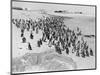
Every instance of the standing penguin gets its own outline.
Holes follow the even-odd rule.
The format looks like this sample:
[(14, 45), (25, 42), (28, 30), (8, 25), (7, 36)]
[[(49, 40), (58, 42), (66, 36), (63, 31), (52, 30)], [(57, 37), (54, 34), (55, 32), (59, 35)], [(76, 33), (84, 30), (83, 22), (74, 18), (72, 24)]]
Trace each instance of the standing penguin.
[(28, 43), (28, 49), (31, 50), (32, 50), (32, 48), (30, 43)]
[(31, 31), (30, 35), (30, 39), (34, 39), (32, 38), (34, 37)]
[(66, 54), (69, 54), (69, 49), (70, 48), (66, 47)]
[(84, 50), (81, 52), (81, 56), (84, 58), (85, 58), (85, 54)]
[(37, 46), (40, 47), (41, 47), (41, 44), (39, 39), (37, 42)]
[(22, 37), (22, 43), (26, 43), (26, 38), (24, 37)]
[(21, 37), (25, 36), (23, 35), (25, 34), (21, 33)]
[(90, 47), (90, 55), (93, 56), (93, 51)]
[(55, 45), (55, 50), (58, 54), (62, 54), (62, 52), (60, 48), (60, 47)]
[(76, 56), (80, 57), (80, 54), (78, 49), (76, 52)]
[(21, 29), (21, 37), (25, 36), (24, 35), (24, 29)]
[(86, 52), (86, 56), (89, 57), (89, 53), (87, 49)]

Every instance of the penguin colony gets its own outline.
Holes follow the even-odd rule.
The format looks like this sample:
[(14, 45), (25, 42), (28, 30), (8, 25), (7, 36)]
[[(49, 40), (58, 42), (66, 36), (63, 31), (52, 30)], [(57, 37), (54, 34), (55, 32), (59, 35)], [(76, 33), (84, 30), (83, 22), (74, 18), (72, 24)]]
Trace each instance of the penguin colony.
[[(75, 53), (76, 56), (84, 58), (87, 57), (95, 55), (93, 54), (93, 50), (90, 48), (89, 47), (87, 43), (87, 41), (84, 41), (84, 37), (81, 37), (81, 40), (78, 39), (79, 36), (81, 36), (81, 32), (79, 28), (77, 26), (77, 33), (73, 30), (72, 30), (64, 24), (64, 17), (60, 16), (50, 16), (48, 17), (38, 18), (38, 21), (34, 20), (30, 19), (32, 18), (26, 19), (19, 19), (13, 18), (12, 21), (12, 25), (13, 23), (16, 27), (21, 29), (21, 33), (20, 35), (22, 39), (22, 43), (26, 43), (27, 41), (27, 40), (24, 35), (24, 32), (25, 30), (30, 31), (31, 28), (30, 37), (29, 35), (30, 39), (34, 39), (34, 35), (31, 33), (35, 31), (37, 35), (40, 29), (41, 31), (42, 29), (42, 38), (40, 38), (37, 42), (37, 46), (40, 47), (42, 47), (40, 46), (44, 43), (42, 42), (47, 42), (49, 47), (50, 47), (54, 46), (55, 50), (58, 54), (62, 54), (62, 51), (65, 51), (67, 55), (68, 54), (71, 53), (69, 52)], [(32, 50), (32, 47), (30, 43), (28, 41), (28, 49), (31, 50)], [(49, 42), (46, 41), (48, 40)], [(73, 49), (68, 49), (71, 48)]]

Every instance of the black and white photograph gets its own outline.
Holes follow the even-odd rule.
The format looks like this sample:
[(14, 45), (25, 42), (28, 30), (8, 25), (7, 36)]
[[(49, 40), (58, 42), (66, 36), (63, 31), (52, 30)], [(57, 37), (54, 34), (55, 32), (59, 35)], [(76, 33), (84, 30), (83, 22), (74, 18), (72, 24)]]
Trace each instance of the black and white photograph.
[(91, 70), (95, 70), (96, 68), (96, 9), (95, 5), (80, 5), (70, 4), (64, 3), (66, 4), (60, 3), (38, 2), (34, 1), (22, 1), (12, 0), (11, 11), (11, 73), (14, 74), (29, 74), (49, 72), (59, 72), (63, 71), (68, 72), (66, 71)]

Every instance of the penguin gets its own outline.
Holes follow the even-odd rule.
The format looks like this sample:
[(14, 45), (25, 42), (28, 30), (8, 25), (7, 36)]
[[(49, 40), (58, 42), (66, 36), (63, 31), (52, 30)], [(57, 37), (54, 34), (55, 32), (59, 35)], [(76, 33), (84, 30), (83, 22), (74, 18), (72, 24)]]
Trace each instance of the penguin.
[(32, 48), (30, 43), (28, 43), (28, 49), (31, 50), (32, 50)]
[(66, 47), (66, 54), (69, 54), (69, 49), (70, 48)]
[(87, 49), (86, 52), (86, 56), (89, 57), (89, 53)]
[(42, 40), (40, 38), (39, 42), (40, 40), (40, 45), (42, 45)]
[(85, 58), (85, 54), (83, 50), (81, 53), (82, 58)]
[(62, 54), (61, 49), (57, 46), (55, 44), (55, 49), (58, 54)]
[(80, 57), (80, 55), (79, 51), (76, 51), (76, 56)]
[(24, 35), (25, 34), (21, 33), (21, 37), (24, 37)]
[(93, 51), (90, 47), (90, 55), (93, 56)]
[(37, 41), (37, 46), (40, 47), (41, 43), (40, 45), (40, 41)]
[(26, 38), (24, 37), (22, 37), (22, 43), (26, 43)]
[(30, 35), (30, 39), (34, 39), (32, 38), (34, 37), (32, 33)]

